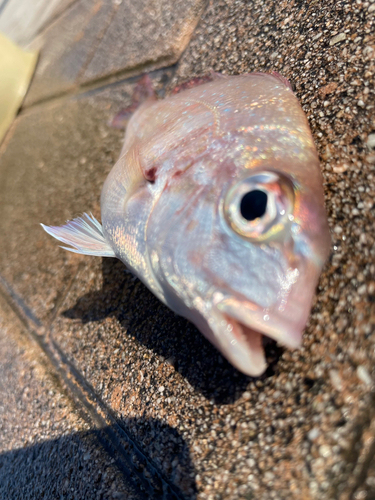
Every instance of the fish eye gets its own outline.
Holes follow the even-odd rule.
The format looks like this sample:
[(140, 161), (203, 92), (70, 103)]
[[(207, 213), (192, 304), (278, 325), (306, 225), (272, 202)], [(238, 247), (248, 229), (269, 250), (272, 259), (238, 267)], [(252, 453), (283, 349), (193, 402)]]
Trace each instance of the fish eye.
[(293, 214), (295, 197), (293, 182), (287, 177), (274, 171), (261, 171), (254, 174), (238, 182), (229, 189), (224, 202), (224, 214), (227, 222), (234, 231), (247, 239), (262, 242), (277, 237), (289, 224)]

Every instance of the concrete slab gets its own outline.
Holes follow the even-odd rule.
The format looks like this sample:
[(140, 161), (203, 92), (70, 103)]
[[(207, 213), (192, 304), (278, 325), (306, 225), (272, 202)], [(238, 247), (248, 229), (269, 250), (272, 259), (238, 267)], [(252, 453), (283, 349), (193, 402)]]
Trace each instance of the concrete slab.
[(103, 448), (102, 431), (89, 424), (79, 413), (71, 400), (67, 397), (51, 367), (48, 359), (38, 346), (28, 338), (24, 328), (2, 297), (0, 295), (0, 347), (2, 355), (0, 361), (0, 498), (18, 500), (44, 498), (73, 498), (79, 500), (99, 498), (135, 500), (141, 500), (147, 498), (133, 481), (125, 476), (113, 458)]
[(122, 3), (99, 44), (95, 53), (82, 76), (79, 82), (84, 83), (118, 73), (140, 68), (144, 71), (151, 67), (152, 68), (170, 65), (176, 62), (186, 47), (203, 10), (206, 0), (139, 0), (135, 3), (130, 0)]
[(0, 274), (10, 288), (21, 297), (27, 307), (42, 321), (52, 318), (60, 298), (76, 273), (82, 258), (76, 255), (60, 251), (57, 245), (44, 233), (39, 223), (58, 224), (86, 210), (100, 216), (100, 192), (104, 179), (114, 163), (121, 147), (123, 131), (109, 128), (108, 122), (118, 109), (130, 102), (133, 84), (125, 84), (120, 88), (114, 88), (109, 99), (108, 91), (103, 91), (100, 95), (69, 99), (65, 101), (52, 103), (32, 110), (18, 119), (9, 133), (0, 151), (0, 210), (3, 215), (0, 219), (1, 244), (0, 263)]
[(79, 77), (88, 61), (93, 57), (101, 38), (108, 27), (118, 6), (112, 1), (79, 0), (61, 15), (56, 22), (51, 25), (30, 44), (31, 49), (41, 50), (38, 65), (30, 88), (24, 104), (26, 106), (36, 102), (68, 91), (74, 88)]
[[(164, 307), (116, 261), (91, 259), (78, 275), (52, 328), (52, 337), (93, 388), (99, 397), (121, 421), (134, 440), (138, 442), (143, 450), (188, 498), (194, 498), (180, 483), (186, 468), (175, 477), (176, 471), (159, 447), (153, 448), (152, 438), (133, 423), (134, 417), (159, 418), (180, 432), (191, 452), (199, 498), (214, 498), (218, 491), (225, 498), (246, 498), (250, 488), (266, 498), (276, 490), (279, 498), (290, 498), (290, 487), (295, 498), (316, 498), (308, 490), (329, 484), (330, 490), (322, 498), (334, 498), (338, 491), (345, 495), (354, 470), (363, 475), (363, 468), (357, 464), (358, 454), (363, 455), (364, 462), (372, 459), (365, 441), (371, 436), (374, 416), (371, 386), (358, 378), (358, 374), (369, 373), (370, 365), (363, 363), (359, 371), (346, 359), (336, 359), (344, 350), (333, 341), (325, 338), (317, 318), (324, 313), (324, 303), (316, 307), (303, 350), (297, 353), (277, 351), (271, 345), (267, 354), (272, 366), (264, 378), (255, 381), (241, 375), (228, 365), (191, 325)], [(115, 311), (111, 306), (119, 283), (123, 289), (119, 306)], [(168, 438), (160, 432), (159, 437), (163, 446), (168, 446)], [(360, 346), (356, 351), (357, 356), (365, 356)]]
[(32, 43), (32, 48), (42, 48), (39, 65), (25, 103), (27, 105), (73, 89), (78, 85), (106, 78), (114, 74), (127, 75), (135, 74), (170, 65), (176, 62), (189, 41), (190, 36), (200, 17), (205, 0), (191, 0), (175, 2), (171, 0), (144, 0), (136, 2), (129, 0), (119, 2), (115, 0), (79, 0)]

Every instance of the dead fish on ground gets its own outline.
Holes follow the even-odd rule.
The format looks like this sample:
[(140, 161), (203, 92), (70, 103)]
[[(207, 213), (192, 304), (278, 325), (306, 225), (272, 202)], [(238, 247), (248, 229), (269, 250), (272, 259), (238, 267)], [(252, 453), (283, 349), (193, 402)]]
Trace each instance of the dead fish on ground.
[(101, 224), (91, 215), (85, 214), (60, 227), (42, 226), (48, 233), (73, 248), (62, 247), (80, 254), (120, 258), (158, 298), (178, 314), (191, 320), (237, 369), (249, 375), (258, 376), (267, 368), (261, 337), (267, 336), (288, 347), (295, 348), (300, 345), (320, 272), (329, 252), (330, 238), (324, 206), (322, 180), (318, 157), (305, 115), (288, 82), (278, 74), (254, 73), (229, 77), (215, 74), (212, 81), (182, 91), (163, 100), (150, 97), (136, 111), (129, 122), (121, 155), (105, 182), (101, 196)]

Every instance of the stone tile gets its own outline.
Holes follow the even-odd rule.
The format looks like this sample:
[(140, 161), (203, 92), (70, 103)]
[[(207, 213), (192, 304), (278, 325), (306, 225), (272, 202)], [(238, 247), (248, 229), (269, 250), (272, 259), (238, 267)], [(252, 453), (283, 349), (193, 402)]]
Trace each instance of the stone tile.
[(30, 48), (41, 49), (39, 61), (36, 71), (24, 104), (26, 106), (42, 99), (46, 99), (52, 96), (58, 95), (74, 88), (86, 64), (93, 56), (101, 37), (110, 23), (117, 6), (113, 1), (87, 0), (79, 0), (63, 13), (56, 22), (52, 24), (30, 44)]
[(192, 33), (201, 15), (205, 0), (139, 0), (135, 3), (130, 0), (122, 2), (114, 18), (102, 39), (94, 55), (80, 81), (86, 82), (113, 74), (133, 69), (144, 72), (148, 66), (157, 67), (170, 65), (176, 62), (186, 47)]
[(52, 317), (61, 297), (77, 271), (81, 257), (61, 250), (53, 239), (42, 230), (40, 223), (57, 225), (85, 211), (91, 211), (100, 217), (100, 193), (105, 177), (115, 162), (122, 143), (123, 131), (111, 128), (108, 123), (119, 108), (130, 103), (132, 84), (125, 83), (100, 92), (72, 98), (35, 108), (20, 116), (15, 123), (0, 151), (0, 208), (2, 216), (0, 220), (0, 275), (11, 293), (15, 293), (34, 316), (45, 322)]
[(23, 328), (4, 299), (0, 295), (0, 347), (2, 355), (0, 361), (0, 498), (18, 500), (42, 498), (51, 499), (63, 497), (82, 500), (90, 498), (110, 498), (140, 500), (145, 498), (131, 480), (126, 478), (100, 443), (101, 432), (88, 424), (78, 413), (77, 409), (61, 390), (47, 358), (37, 345), (28, 339)]
[[(275, 4), (272, 0), (257, 0), (251, 4), (239, 1), (212, 2), (179, 66), (175, 84), (212, 68), (230, 73), (275, 69), (291, 80), (308, 116), (322, 160), (328, 214), (333, 236), (333, 252), (322, 276), (302, 350), (292, 352), (267, 346), (271, 367), (261, 379), (253, 380), (241, 375), (228, 365), (191, 325), (165, 308), (139, 283), (113, 261), (85, 260), (53, 326), (52, 336), (83, 375), (162, 471), (191, 499), (195, 491), (183, 487), (173, 467), (151, 443), (152, 435), (142, 435), (132, 420), (136, 414), (158, 419), (176, 428), (189, 447), (196, 476), (197, 498), (246, 499), (345, 499), (346, 490), (353, 496), (370, 490), (373, 474), (369, 465), (372, 461), (374, 362), (374, 275), (373, 200), (374, 196), (373, 153), (369, 136), (375, 129), (373, 117), (374, 79), (374, 19), (367, 3), (350, 4), (330, 1), (323, 7), (307, 2)], [(124, 293), (114, 309), (109, 306), (120, 282)], [(346, 33), (341, 42), (331, 42), (339, 33)], [(100, 311), (91, 319), (90, 310)]]
[(78, 85), (102, 79), (114, 74), (138, 74), (175, 63), (188, 43), (190, 36), (200, 17), (205, 0), (181, 0), (177, 2), (170, 0), (143, 0), (135, 2), (128, 0), (120, 2), (116, 0), (79, 0), (31, 44), (33, 48), (42, 48), (39, 64), (28, 95), (25, 102), (26, 106), (42, 99), (74, 89)]

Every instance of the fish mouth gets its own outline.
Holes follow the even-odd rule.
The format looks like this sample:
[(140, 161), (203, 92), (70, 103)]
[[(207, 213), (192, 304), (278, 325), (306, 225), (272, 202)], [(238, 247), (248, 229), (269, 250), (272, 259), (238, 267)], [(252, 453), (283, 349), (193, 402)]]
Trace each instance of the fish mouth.
[(291, 310), (281, 312), (277, 310), (266, 310), (248, 302), (243, 303), (232, 299), (222, 301), (214, 306), (215, 311), (214, 318), (210, 326), (215, 338), (214, 342), (226, 358), (240, 371), (250, 376), (256, 377), (262, 375), (267, 367), (263, 341), (265, 336), (288, 348), (294, 349), (300, 347), (302, 340), (302, 333), (310, 311), (310, 307), (298, 308), (298, 314), (293, 315)]

